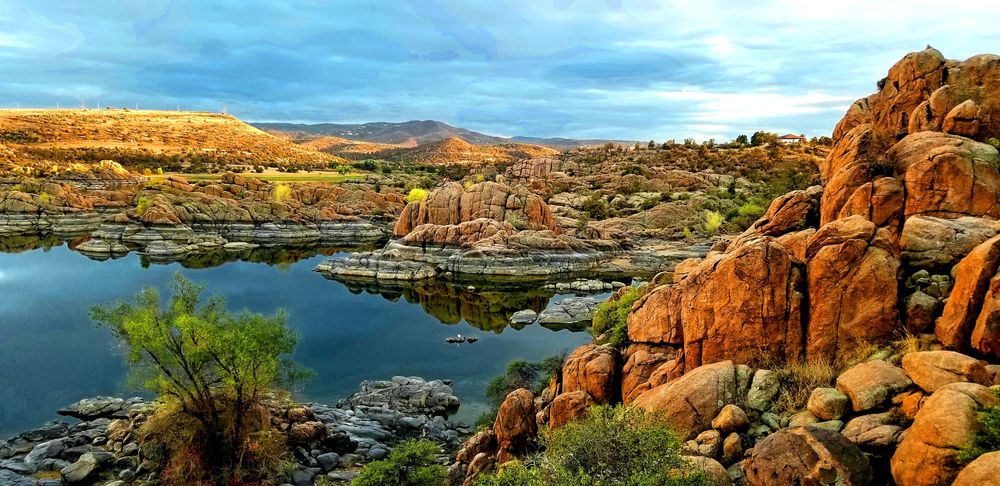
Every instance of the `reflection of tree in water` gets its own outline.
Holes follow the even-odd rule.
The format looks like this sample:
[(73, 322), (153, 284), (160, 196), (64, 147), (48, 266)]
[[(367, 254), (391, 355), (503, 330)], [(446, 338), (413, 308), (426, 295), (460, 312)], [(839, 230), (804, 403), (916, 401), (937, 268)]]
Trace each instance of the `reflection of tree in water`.
[(517, 330), (524, 328), (524, 324), (512, 324), (509, 319), (517, 311), (529, 309), (539, 312), (545, 309), (554, 292), (537, 286), (528, 286), (499, 285), (482, 282), (475, 285), (473, 290), (469, 290), (467, 282), (460, 285), (448, 282), (431, 280), (405, 285), (396, 285), (384, 283), (341, 282), (353, 293), (365, 292), (380, 295), (387, 300), (395, 301), (402, 297), (408, 302), (418, 304), (429, 314), (445, 324), (454, 325), (464, 320), (475, 328), (500, 333), (509, 326)]
[(5, 253), (17, 253), (39, 249), (49, 250), (50, 248), (61, 246), (65, 241), (52, 235), (43, 235), (33, 234), (31, 235), (26, 235), (8, 236), (0, 237), (0, 252)]

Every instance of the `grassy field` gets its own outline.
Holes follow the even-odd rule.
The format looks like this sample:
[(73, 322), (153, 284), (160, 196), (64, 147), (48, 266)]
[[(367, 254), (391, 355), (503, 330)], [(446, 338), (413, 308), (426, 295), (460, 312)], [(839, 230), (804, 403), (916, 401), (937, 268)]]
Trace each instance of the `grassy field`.
[[(338, 172), (313, 171), (311, 172), (285, 173), (283, 172), (267, 172), (259, 174), (254, 172), (245, 172), (241, 174), (248, 177), (253, 177), (272, 182), (319, 182), (324, 183), (337, 184), (353, 180), (363, 180), (367, 174), (357, 173), (342, 174)], [(151, 180), (161, 179), (167, 175), (178, 175), (183, 177), (192, 182), (201, 181), (214, 181), (220, 179), (221, 173), (207, 173), (189, 174), (181, 173), (179, 174), (167, 174), (160, 176), (151, 176)]]

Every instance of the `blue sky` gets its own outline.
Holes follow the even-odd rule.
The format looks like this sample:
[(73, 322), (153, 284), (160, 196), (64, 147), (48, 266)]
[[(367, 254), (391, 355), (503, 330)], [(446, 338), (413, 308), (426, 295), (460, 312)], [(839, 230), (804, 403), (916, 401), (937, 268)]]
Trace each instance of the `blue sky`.
[(0, 106), (115, 106), (226, 111), (250, 121), (354, 122), (435, 119), (491, 134), (636, 139), (728, 138), (758, 129), (826, 135), (852, 101), (875, 90), (875, 83), (902, 54), (932, 45), (951, 58), (962, 59), (989, 50), (1000, 51), (999, 6), (996, 2), (882, 1), (817, 2), (565, 0), (451, 1), (205, 0), (0, 0)]

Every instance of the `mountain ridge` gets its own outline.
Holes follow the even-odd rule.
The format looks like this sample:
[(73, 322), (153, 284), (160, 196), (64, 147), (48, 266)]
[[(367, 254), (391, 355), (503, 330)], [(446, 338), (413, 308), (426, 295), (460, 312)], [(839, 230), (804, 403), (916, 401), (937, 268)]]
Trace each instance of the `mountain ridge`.
[(291, 136), (294, 140), (302, 141), (318, 137), (329, 136), (358, 141), (388, 144), (409, 144), (416, 145), (433, 142), (438, 142), (451, 138), (457, 138), (474, 145), (493, 145), (515, 143), (525, 143), (541, 145), (561, 150), (587, 145), (599, 145), (607, 143), (626, 144), (630, 145), (637, 142), (633, 141), (602, 139), (575, 139), (563, 137), (538, 137), (522, 136), (506, 137), (490, 135), (460, 127), (456, 127), (437, 120), (412, 120), (404, 122), (371, 122), (358, 124), (265, 122), (250, 122), (253, 126), (270, 133)]

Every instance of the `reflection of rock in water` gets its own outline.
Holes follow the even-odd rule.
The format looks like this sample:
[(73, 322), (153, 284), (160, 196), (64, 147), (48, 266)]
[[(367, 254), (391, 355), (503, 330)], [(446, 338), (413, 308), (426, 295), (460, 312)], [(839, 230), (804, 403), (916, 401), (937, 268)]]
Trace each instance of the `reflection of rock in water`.
[(471, 289), (466, 286), (452, 284), (436, 280), (418, 282), (408, 286), (368, 282), (341, 282), (353, 293), (365, 292), (380, 295), (387, 300), (395, 301), (402, 297), (408, 302), (419, 304), (429, 314), (443, 323), (451, 325), (456, 324), (464, 320), (475, 328), (499, 333), (508, 327), (521, 330), (526, 324), (511, 324), (510, 319), (515, 312), (526, 309), (531, 309), (540, 312), (545, 308), (554, 294), (554, 290), (535, 287), (503, 285), (480, 284)]
[(231, 262), (240, 261), (281, 266), (293, 263), (319, 255), (330, 256), (345, 250), (339, 248), (293, 247), (282, 246), (278, 247), (260, 247), (236, 251), (218, 250), (202, 253), (188, 255), (181, 258), (156, 258), (146, 255), (141, 255), (141, 261), (144, 267), (152, 263), (166, 263), (177, 262), (186, 268), (199, 269), (219, 266)]

